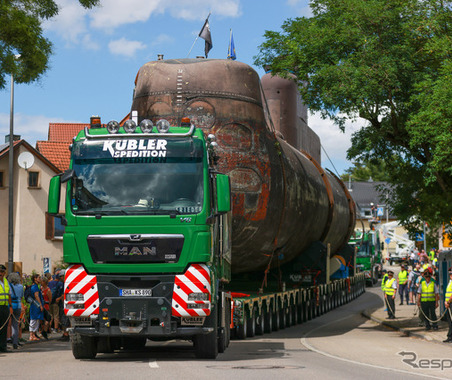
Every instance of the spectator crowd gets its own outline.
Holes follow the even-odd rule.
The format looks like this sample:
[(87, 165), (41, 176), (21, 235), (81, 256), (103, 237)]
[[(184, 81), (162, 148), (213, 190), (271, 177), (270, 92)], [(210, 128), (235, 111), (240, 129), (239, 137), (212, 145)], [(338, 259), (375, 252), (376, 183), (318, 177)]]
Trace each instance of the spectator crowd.
[(54, 274), (47, 273), (42, 276), (34, 272), (31, 276), (21, 275), (17, 271), (6, 276), (6, 267), (0, 264), (0, 352), (9, 352), (11, 348), (15, 350), (19, 349), (27, 340), (22, 337), (23, 331), (29, 330), (29, 341), (49, 340), (49, 334), (64, 333), (60, 339), (68, 342), (69, 336), (66, 330), (68, 326), (68, 320), (64, 313), (64, 270), (56, 270)]

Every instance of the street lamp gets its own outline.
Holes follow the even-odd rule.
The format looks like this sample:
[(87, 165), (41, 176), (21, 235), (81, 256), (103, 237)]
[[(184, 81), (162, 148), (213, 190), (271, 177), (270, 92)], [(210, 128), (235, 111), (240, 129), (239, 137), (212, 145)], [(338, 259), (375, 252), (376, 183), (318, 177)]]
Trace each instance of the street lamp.
[[(14, 160), (14, 151), (13, 153), (14, 145), (14, 77), (11, 72), (11, 89), (10, 112), (10, 126), (9, 149), (9, 199), (8, 222), (8, 273), (13, 273), (14, 251), (14, 241), (13, 218), (13, 203), (14, 199), (13, 184), (14, 178), (13, 174)], [(15, 57), (17, 59), (21, 58), (18, 53)]]

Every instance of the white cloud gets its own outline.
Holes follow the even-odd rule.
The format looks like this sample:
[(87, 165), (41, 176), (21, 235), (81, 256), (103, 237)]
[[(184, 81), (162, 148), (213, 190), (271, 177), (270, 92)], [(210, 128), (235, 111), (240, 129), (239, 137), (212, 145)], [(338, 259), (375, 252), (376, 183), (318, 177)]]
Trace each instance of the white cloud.
[(297, 15), (297, 16), (304, 17), (312, 17), (312, 11), (309, 5), (309, 1), (307, 0), (287, 0), (287, 4), (292, 7), (296, 9)]
[(208, 15), (209, 11), (217, 17), (237, 17), (241, 15), (240, 0), (194, 0), (190, 1), (182, 0), (101, 0), (101, 5), (89, 10), (82, 7), (78, 0), (57, 0), (59, 8), (59, 14), (54, 18), (44, 23), (45, 29), (56, 32), (72, 45), (82, 42), (84, 36), (89, 34), (88, 27), (101, 29), (106, 33), (112, 32), (116, 28), (123, 25), (145, 22), (153, 15), (167, 12), (176, 19), (193, 20), (202, 20)]
[(156, 46), (162, 45), (166, 45), (170, 44), (174, 42), (174, 38), (173, 38), (168, 35), (164, 34), (161, 34), (154, 38), (153, 39), (151, 45)]
[[(16, 113), (14, 119), (14, 134), (19, 135), (31, 145), (35, 147), (37, 140), (48, 140), (48, 133), (49, 123), (73, 123), (75, 122), (56, 117), (49, 117), (42, 115), (29, 115), (20, 113)], [(4, 143), (4, 136), (9, 135), (10, 114), (0, 113), (0, 144)]]
[(87, 26), (86, 16), (90, 10), (83, 8), (77, 0), (58, 0), (59, 13), (56, 17), (44, 22), (43, 25), (44, 29), (54, 32), (64, 38), (64, 40), (71, 44), (77, 44), (83, 40), (90, 39)]
[(112, 54), (133, 58), (138, 50), (142, 50), (146, 48), (146, 45), (139, 41), (131, 41), (124, 38), (120, 38), (122, 39), (110, 41), (108, 45), (109, 49)]

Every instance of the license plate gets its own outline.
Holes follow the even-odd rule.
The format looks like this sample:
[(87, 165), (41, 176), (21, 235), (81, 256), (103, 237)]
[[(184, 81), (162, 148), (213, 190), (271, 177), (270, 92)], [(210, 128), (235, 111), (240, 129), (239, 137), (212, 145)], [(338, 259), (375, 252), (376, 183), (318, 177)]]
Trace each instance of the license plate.
[(183, 317), (181, 321), (181, 325), (191, 325), (202, 326), (204, 322), (205, 318), (206, 317)]
[(120, 296), (136, 296), (141, 297), (152, 296), (152, 290), (150, 289), (120, 289)]

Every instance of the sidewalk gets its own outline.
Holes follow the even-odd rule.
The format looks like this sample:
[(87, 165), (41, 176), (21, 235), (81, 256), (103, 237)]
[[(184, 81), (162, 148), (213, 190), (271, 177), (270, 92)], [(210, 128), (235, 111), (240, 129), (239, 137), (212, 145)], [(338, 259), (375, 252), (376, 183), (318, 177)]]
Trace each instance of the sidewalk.
[[(419, 326), (420, 320), (418, 316), (418, 308), (414, 305), (399, 305), (396, 299), (396, 309), (395, 313), (396, 319), (387, 319), (388, 315), (384, 307), (377, 309), (370, 309), (363, 312), (362, 314), (375, 322), (399, 331), (407, 335), (431, 341), (440, 342), (441, 344), (450, 345), (452, 348), (452, 343), (442, 343), (447, 337), (448, 327), (446, 322), (441, 320), (437, 323), (439, 328), (437, 331), (431, 330), (426, 332), (425, 327)], [(438, 319), (440, 315), (438, 309), (436, 309)]]
[[(37, 344), (42, 342), (51, 341), (55, 341), (59, 340), (62, 336), (63, 335), (61, 332), (53, 333), (48, 334), (48, 340), (47, 340), (43, 338), (41, 340), (37, 341), (30, 341), (29, 339), (29, 335), (30, 335), (29, 331), (23, 331), (22, 334), (22, 340), (20, 340), (20, 344), (23, 346), (21, 347), (25, 346)], [(17, 350), (13, 350), (13, 346), (12, 343), (8, 343), (7, 346), (9, 351), (15, 351)], [(41, 334), (37, 334), (41, 337), (42, 337)], [(19, 347), (19, 351), (21, 349), (20, 345)]]

